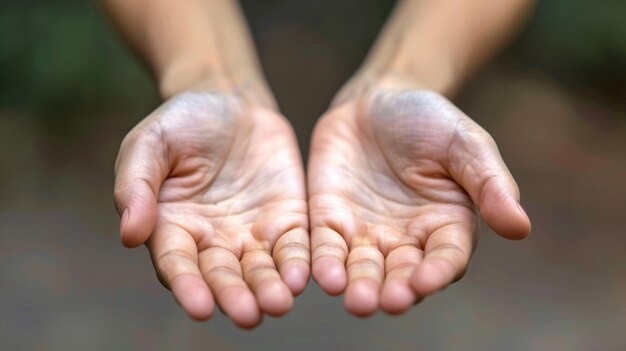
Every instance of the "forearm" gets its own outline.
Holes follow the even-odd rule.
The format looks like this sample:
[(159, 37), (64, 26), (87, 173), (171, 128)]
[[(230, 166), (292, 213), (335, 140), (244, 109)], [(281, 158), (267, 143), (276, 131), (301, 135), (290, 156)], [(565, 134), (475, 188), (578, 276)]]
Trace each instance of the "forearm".
[(246, 99), (272, 108), (275, 104), (262, 75), (244, 19), (236, 1), (230, 0), (100, 0), (123, 36), (134, 50), (148, 63), (157, 78), (161, 95), (166, 98), (181, 92), (191, 90), (220, 91), (236, 93)]
[(385, 80), (385, 84), (404, 84), (418, 88), (432, 90), (449, 96), (456, 90), (466, 77), (493, 55), (506, 41), (519, 25), (532, 6), (535, 0), (405, 0), (399, 2), (368, 58), (356, 77), (369, 81)]

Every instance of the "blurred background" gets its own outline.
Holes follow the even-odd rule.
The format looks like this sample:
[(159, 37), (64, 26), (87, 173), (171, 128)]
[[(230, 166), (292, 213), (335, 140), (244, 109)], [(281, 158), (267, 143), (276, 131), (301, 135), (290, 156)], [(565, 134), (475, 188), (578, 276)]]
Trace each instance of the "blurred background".
[[(219, 313), (207, 324), (190, 321), (156, 280), (145, 248), (125, 250), (118, 241), (118, 217), (112, 205), (113, 165), (118, 146), (127, 131), (160, 102), (147, 70), (124, 48), (92, 0), (0, 1), (0, 350), (170, 350), (175, 349), (244, 350), (625, 350), (626, 346), (626, 154), (626, 1), (618, 0), (575, 2), (564, 0), (543, 1), (513, 44), (468, 83), (456, 102), (493, 135), (522, 190), (522, 200), (533, 222), (533, 234), (524, 242), (507, 242), (483, 227), (480, 243), (465, 279), (396, 318), (380, 314), (360, 321), (344, 312), (341, 298), (326, 297), (312, 281), (287, 318), (268, 319), (254, 331), (241, 331)], [(360, 63), (394, 3), (388, 0), (288, 0), (256, 1), (242, 1), (267, 76), (285, 114), (291, 119), (306, 156), (310, 131), (336, 91)]]

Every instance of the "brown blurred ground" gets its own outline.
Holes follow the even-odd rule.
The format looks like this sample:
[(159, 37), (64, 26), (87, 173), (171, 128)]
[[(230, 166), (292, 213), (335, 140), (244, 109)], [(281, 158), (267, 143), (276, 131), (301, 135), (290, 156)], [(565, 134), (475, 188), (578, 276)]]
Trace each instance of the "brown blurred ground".
[[(267, 319), (261, 327), (251, 332), (240, 331), (219, 313), (211, 322), (200, 324), (188, 320), (156, 280), (145, 249), (126, 250), (117, 242), (118, 218), (112, 207), (112, 166), (119, 143), (127, 131), (158, 102), (146, 75), (125, 55), (91, 7), (67, 0), (57, 9), (34, 0), (25, 5), (8, 5), (0, 17), (0, 29), (11, 28), (10, 20), (32, 42), (24, 47), (3, 31), (0, 60), (4, 72), (0, 88), (0, 349), (105, 350), (162, 350), (181, 349), (238, 350), (625, 350), (626, 346), (626, 224), (626, 104), (620, 51), (597, 48), (605, 61), (587, 62), (562, 48), (534, 47), (553, 34), (546, 25), (554, 18), (554, 6), (544, 5), (519, 42), (468, 84), (457, 101), (464, 110), (492, 133), (517, 181), (534, 227), (530, 238), (522, 242), (506, 242), (483, 227), (481, 241), (466, 278), (447, 290), (423, 302), (401, 317), (380, 315), (361, 321), (345, 314), (339, 298), (327, 297), (312, 281), (287, 318)], [(291, 118), (305, 153), (310, 129), (336, 89), (356, 68), (392, 3), (372, 0), (340, 2), (272, 1), (244, 1), (268, 77), (284, 112)], [(624, 41), (624, 37), (609, 32), (600, 37)], [(68, 23), (88, 28), (77, 33)], [(8, 46), (23, 56), (10, 56)], [(20, 68), (16, 57), (28, 60)], [(544, 57), (539, 53), (551, 50), (555, 53)], [(81, 21), (96, 21), (95, 27)], [(46, 13), (55, 19), (45, 22)]]

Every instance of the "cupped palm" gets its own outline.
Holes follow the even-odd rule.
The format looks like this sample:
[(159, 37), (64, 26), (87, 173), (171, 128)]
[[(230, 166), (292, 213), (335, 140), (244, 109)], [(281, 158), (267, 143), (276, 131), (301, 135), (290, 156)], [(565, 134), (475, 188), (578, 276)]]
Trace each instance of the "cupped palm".
[(351, 312), (360, 316), (370, 315), (380, 307), (390, 313), (400, 313), (423, 297), (443, 288), (461, 276), (465, 270), (476, 242), (477, 206), (488, 224), (499, 234), (512, 239), (522, 238), (528, 234), (530, 224), (520, 205), (518, 188), (502, 160), (493, 139), (479, 126), (442, 96), (426, 91), (390, 91), (348, 101), (331, 109), (318, 123), (312, 141), (308, 178), (313, 268), (313, 276), (323, 289), (333, 295), (345, 292), (345, 306)]
[(122, 240), (129, 247), (146, 242), (159, 278), (189, 315), (197, 319), (208, 319), (212, 313), (214, 298), (224, 312), (242, 327), (253, 327), (260, 322), (263, 312), (273, 315), (282, 315), (292, 307), (293, 295), (303, 291), (309, 276), (309, 249), (307, 207), (302, 166), (294, 135), (287, 121), (272, 109), (247, 105), (233, 96), (207, 93), (187, 93), (171, 99), (149, 116), (130, 132), (122, 144), (116, 166), (115, 204), (122, 215)]

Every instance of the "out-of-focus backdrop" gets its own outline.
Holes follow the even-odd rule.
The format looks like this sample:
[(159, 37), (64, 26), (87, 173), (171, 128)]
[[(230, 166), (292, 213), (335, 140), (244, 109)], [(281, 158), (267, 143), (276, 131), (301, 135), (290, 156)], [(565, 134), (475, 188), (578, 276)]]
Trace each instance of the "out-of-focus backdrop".
[[(312, 280), (304, 294), (297, 299), (293, 312), (282, 319), (267, 318), (261, 327), (251, 332), (239, 330), (219, 313), (207, 324), (189, 320), (157, 281), (145, 249), (124, 250), (118, 241), (118, 217), (112, 206), (113, 165), (118, 146), (126, 132), (159, 103), (150, 75), (120, 42), (92, 1), (7, 0), (0, 2), (0, 350), (175, 350), (193, 349), (226, 350), (626, 350), (626, 46), (626, 1), (617, 0), (580, 1), (544, 0), (512, 46), (468, 83), (456, 103), (493, 134), (522, 191), (522, 199), (533, 222), (533, 234), (523, 242), (507, 242), (483, 227), (481, 241), (465, 279), (396, 318), (379, 314), (364, 321), (345, 314), (340, 298), (327, 297)], [(285, 114), (292, 120), (305, 155), (312, 127), (336, 90), (358, 66), (394, 3), (388, 0), (252, 1), (243, 1), (266, 74)]]

